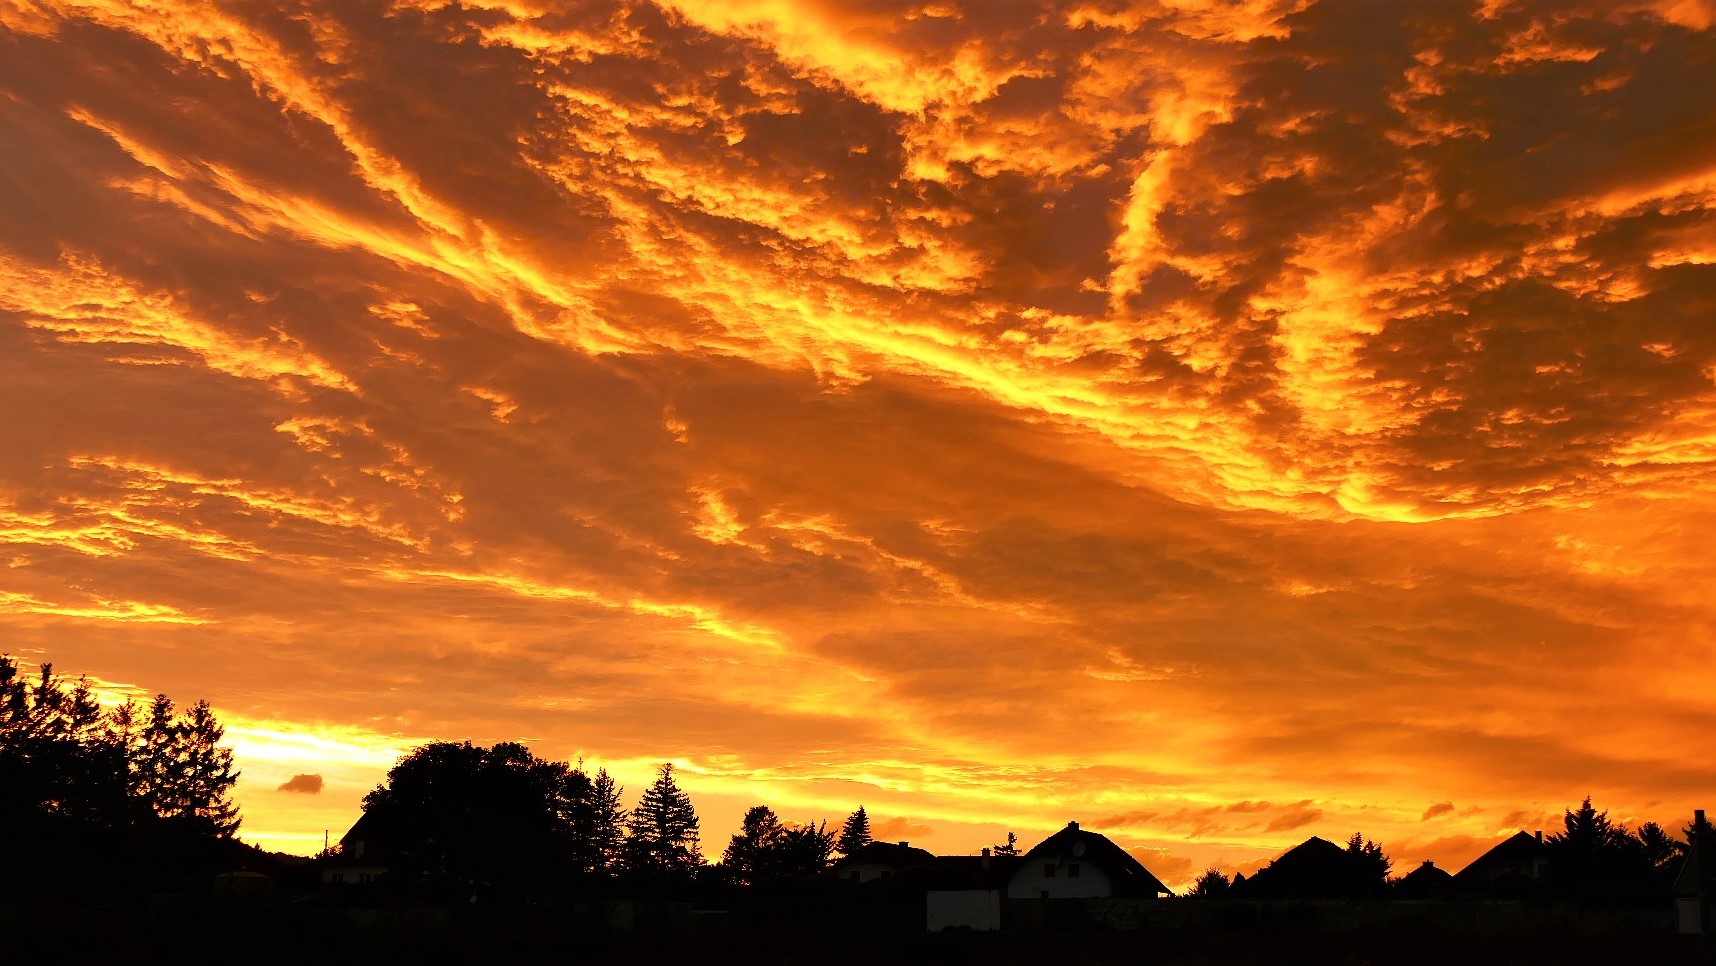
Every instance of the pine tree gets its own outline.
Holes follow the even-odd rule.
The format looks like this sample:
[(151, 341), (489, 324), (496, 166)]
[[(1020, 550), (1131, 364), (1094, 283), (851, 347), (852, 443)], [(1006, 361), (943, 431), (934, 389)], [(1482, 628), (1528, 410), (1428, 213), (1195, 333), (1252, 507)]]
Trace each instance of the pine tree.
[(869, 821), (865, 808), (861, 806), (848, 817), (843, 825), (838, 837), (835, 848), (842, 856), (849, 857), (872, 841)]
[(1016, 856), (1020, 854), (1017, 846), (1017, 835), (1009, 830), (1005, 844), (993, 846), (993, 854), (997, 856), (1010, 857)]
[(655, 781), (643, 794), (627, 822), (628, 836), (625, 845), (626, 866), (632, 871), (649, 877), (682, 878), (695, 871), (702, 863), (699, 847), (699, 821), (688, 794), (675, 784), (671, 762), (662, 766)]

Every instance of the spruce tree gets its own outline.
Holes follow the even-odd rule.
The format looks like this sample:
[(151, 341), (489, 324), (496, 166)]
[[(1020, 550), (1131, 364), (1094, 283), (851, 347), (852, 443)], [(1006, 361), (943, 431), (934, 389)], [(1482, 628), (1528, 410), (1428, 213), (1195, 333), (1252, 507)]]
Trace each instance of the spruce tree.
[(623, 834), (622, 823), (626, 811), (620, 805), (621, 789), (604, 768), (592, 779), (581, 761), (565, 775), (561, 792), (560, 820), (568, 845), (568, 855), (574, 870), (585, 874), (608, 871), (618, 863)]
[(200, 824), (217, 836), (228, 837), (237, 829), (241, 818), (229, 795), (238, 778), (231, 749), (220, 745), (225, 733), (206, 701), (199, 701), (181, 720), (182, 753), (183, 816)]
[(164, 694), (157, 694), (150, 704), (142, 725), (134, 766), (135, 782), (141, 804), (148, 812), (161, 817), (172, 817), (182, 814), (188, 797), (185, 793), (182, 766), (184, 757), (182, 729), (176, 719), (174, 703)]
[(688, 794), (674, 783), (672, 763), (666, 763), (660, 769), (656, 780), (643, 794), (627, 820), (628, 837), (625, 846), (626, 863), (629, 870), (652, 878), (684, 878), (703, 864), (699, 848), (699, 821)]
[(591, 845), (600, 870), (612, 871), (621, 865), (624, 840), (624, 826), (628, 813), (621, 805), (622, 788), (603, 767), (598, 772), (593, 782), (591, 802), (592, 814)]
[(836, 844), (836, 849), (843, 857), (850, 857), (858, 850), (871, 843), (870, 823), (864, 807), (861, 806), (847, 818), (839, 834)]

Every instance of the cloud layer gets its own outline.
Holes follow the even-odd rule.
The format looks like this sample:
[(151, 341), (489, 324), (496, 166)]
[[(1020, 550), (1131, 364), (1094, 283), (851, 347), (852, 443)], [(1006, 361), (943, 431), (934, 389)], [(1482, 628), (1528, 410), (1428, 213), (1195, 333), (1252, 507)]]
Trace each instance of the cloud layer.
[(1237, 867), (1312, 832), (1366, 834), (1444, 859), (1591, 793), (1622, 817), (1670, 819), (1716, 792), (1716, 773), (1682, 752), (1716, 721), (1704, 680), (1716, 648), (1708, 555), (1716, 442), (1716, 122), (1716, 9), (1703, 2), (1220, 2), (931, 4), (862, 0), (545, 4), (528, 1), (250, 4), (0, 0), (0, 142), (27, 147), (0, 153), (0, 602), (9, 648), (113, 681), (215, 703), (240, 736), (247, 832), (312, 852), (410, 740), (528, 738), (555, 758), (587, 754), (643, 781), (651, 761), (675, 756), (721, 829), (755, 800), (804, 818), (866, 806), (955, 850), (1108, 816), (1128, 846)]

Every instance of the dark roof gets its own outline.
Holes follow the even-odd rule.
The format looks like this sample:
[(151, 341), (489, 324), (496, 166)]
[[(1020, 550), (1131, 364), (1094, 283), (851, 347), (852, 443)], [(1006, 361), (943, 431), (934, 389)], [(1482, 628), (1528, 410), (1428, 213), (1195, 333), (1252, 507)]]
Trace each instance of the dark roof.
[[(1709, 839), (1695, 834), (1693, 842), (1677, 874), (1673, 884), (1673, 893), (1676, 897), (1689, 898), (1697, 896), (1701, 891), (1698, 879), (1701, 870), (1705, 880), (1702, 891), (1709, 892), (1716, 889), (1716, 861), (1701, 860), (1701, 855), (1713, 842)], [(1709, 854), (1716, 855), (1716, 849)]]
[(1454, 876), (1462, 884), (1480, 884), (1508, 874), (1532, 875), (1534, 863), (1542, 857), (1543, 843), (1533, 834), (1521, 831), (1499, 843), (1469, 864)]
[(907, 843), (871, 842), (835, 863), (837, 867), (851, 863), (861, 863), (892, 866), (896, 869), (931, 866), (937, 858), (927, 850), (912, 847)]
[(351, 828), (341, 837), (340, 842), (343, 848), (347, 843), (362, 841), (374, 846), (373, 836), (377, 835), (379, 822), (372, 812), (364, 811)]
[(1454, 880), (1453, 876), (1445, 870), (1437, 867), (1430, 861), (1426, 860), (1419, 866), (1399, 879), (1397, 887), (1401, 895), (1408, 898), (1429, 898), (1442, 895), (1452, 889)]
[(1374, 891), (1375, 882), (1369, 879), (1363, 861), (1342, 846), (1314, 836), (1304, 842), (1288, 850), (1264, 868), (1259, 870), (1242, 884), (1236, 884), (1229, 894), (1239, 898), (1342, 898), (1363, 896)]
[(1107, 874), (1112, 884), (1115, 896), (1173, 893), (1134, 857), (1102, 834), (1081, 829), (1074, 821), (1029, 850), (1023, 857), (1024, 863), (1060, 857), (1073, 858), (1093, 864)]

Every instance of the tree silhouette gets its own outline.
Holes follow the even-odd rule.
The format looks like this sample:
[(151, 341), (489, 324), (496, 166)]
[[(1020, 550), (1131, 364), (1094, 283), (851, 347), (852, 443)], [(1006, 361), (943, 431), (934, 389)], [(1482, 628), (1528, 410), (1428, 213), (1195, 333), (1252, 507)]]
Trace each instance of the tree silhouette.
[(603, 767), (594, 779), (591, 803), (592, 815), (592, 842), (603, 870), (612, 870), (620, 867), (624, 840), (624, 823), (627, 813), (621, 806), (622, 789)]
[(570, 770), (565, 763), (538, 759), (520, 744), (504, 742), (488, 748), (466, 743), (435, 742), (412, 750), (389, 771), (385, 781), (365, 796), (364, 807), (371, 829), (365, 852), (373, 850), (389, 863), (391, 873), (446, 891), (551, 887), (571, 867), (566, 794)]
[(699, 849), (699, 821), (688, 795), (674, 781), (672, 763), (661, 765), (656, 781), (645, 791), (627, 819), (627, 837), (624, 845), (625, 863), (628, 870), (646, 878), (667, 879), (684, 879), (693, 873), (703, 862)]
[(740, 833), (733, 836), (723, 856), (722, 866), (734, 882), (754, 883), (770, 879), (810, 876), (825, 870), (833, 849), (835, 834), (827, 829), (826, 823), (798, 825), (783, 825), (772, 810), (764, 806), (755, 806), (745, 813)]
[(1202, 898), (1217, 898), (1225, 895), (1230, 887), (1230, 881), (1225, 875), (1215, 868), (1209, 868), (1197, 878), (1189, 895)]
[(232, 750), (221, 745), (224, 731), (206, 701), (198, 701), (178, 726), (180, 758), (178, 763), (180, 817), (203, 826), (218, 836), (230, 836), (239, 826), (239, 814), (230, 797), (230, 791), (240, 774), (235, 770)]
[(846, 819), (839, 833), (834, 849), (843, 856), (849, 857), (872, 841), (869, 820), (864, 807), (862, 805)]
[(1638, 830), (1637, 837), (1644, 860), (1653, 868), (1661, 868), (1685, 852), (1686, 844), (1673, 838), (1656, 822), (1645, 822)]
[(620, 806), (621, 790), (603, 767), (593, 779), (585, 772), (582, 760), (567, 774), (563, 783), (560, 808), (568, 842), (567, 850), (573, 869), (581, 873), (604, 873), (617, 866), (622, 835), (621, 824), (626, 811)]
[(993, 847), (993, 854), (997, 856), (1013, 857), (1020, 854), (1017, 845), (1017, 835), (1009, 830), (1005, 843)]
[(776, 857), (786, 833), (776, 814), (766, 806), (754, 806), (744, 814), (740, 833), (733, 836), (722, 857), (722, 864), (735, 882), (752, 883), (776, 874)]
[(787, 826), (777, 847), (777, 868), (780, 875), (798, 877), (813, 875), (824, 871), (829, 863), (834, 849), (836, 833), (828, 829), (825, 821), (819, 823)]
[(1624, 825), (1612, 822), (1605, 811), (1596, 810), (1587, 795), (1578, 808), (1565, 810), (1562, 831), (1547, 837), (1545, 843), (1551, 876), (1558, 885), (1586, 898), (1611, 896), (1637, 887), (1654, 866), (1647, 843), (1636, 837)]
[(205, 702), (179, 717), (164, 694), (155, 700), (145, 721), (130, 701), (104, 712), (85, 678), (69, 684), (45, 661), (33, 680), (26, 680), (10, 656), (0, 656), (0, 826), (9, 830), (9, 863), (38, 868), (27, 886), (36, 891), (70, 888), (87, 891), (94, 872), (126, 869), (147, 874), (203, 872), (243, 859), (247, 848), (231, 838), (240, 818), (229, 797), (237, 777), (221, 726)]
[(1392, 863), (1391, 859), (1385, 854), (1381, 846), (1355, 832), (1346, 843), (1346, 851), (1354, 858), (1358, 876), (1366, 888), (1380, 888), (1385, 885)]

